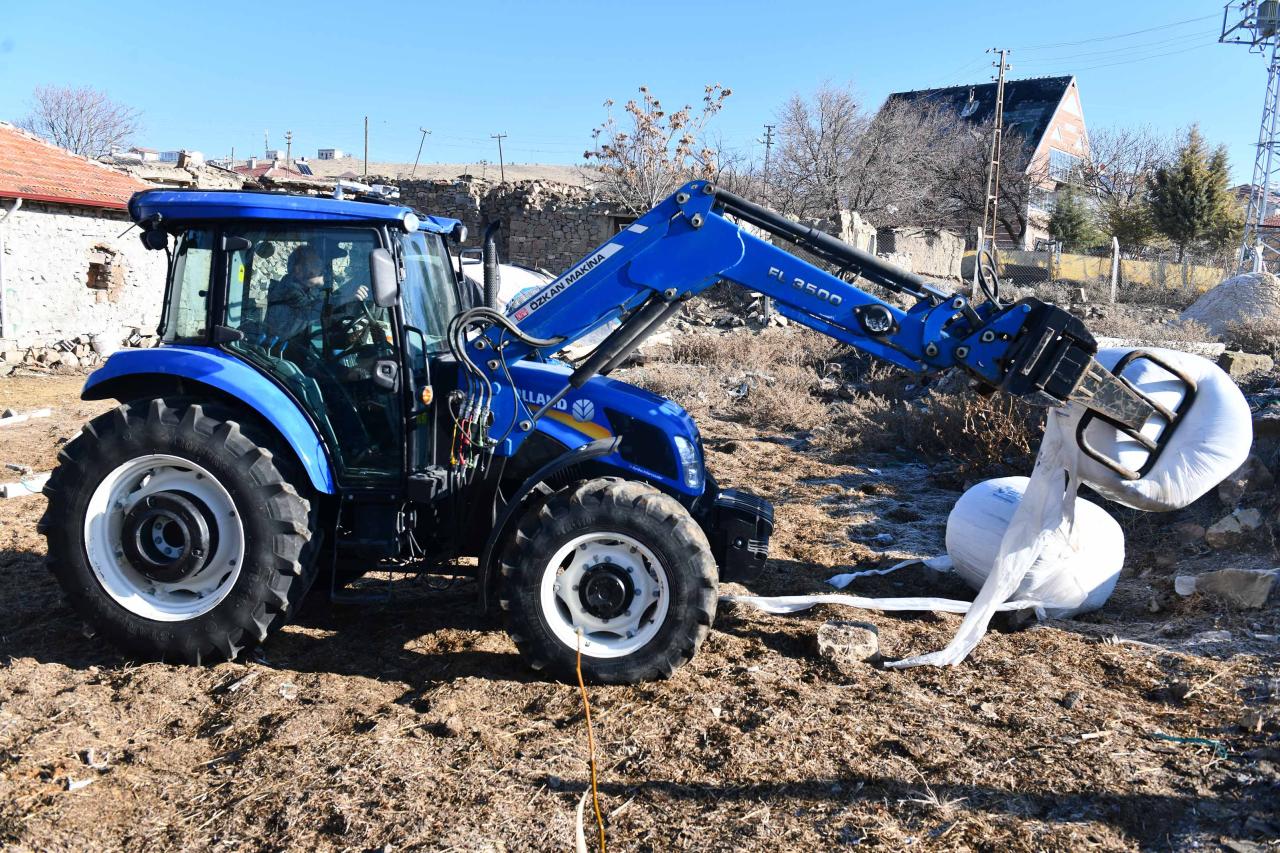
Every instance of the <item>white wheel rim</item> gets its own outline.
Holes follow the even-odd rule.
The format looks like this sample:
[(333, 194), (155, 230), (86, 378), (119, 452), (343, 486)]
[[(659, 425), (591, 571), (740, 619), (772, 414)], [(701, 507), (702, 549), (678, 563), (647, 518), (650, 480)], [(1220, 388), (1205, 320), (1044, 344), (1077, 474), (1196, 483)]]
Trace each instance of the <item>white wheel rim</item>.
[[(652, 550), (633, 537), (615, 532), (594, 532), (577, 536), (561, 547), (545, 566), (540, 587), (540, 601), (544, 619), (555, 637), (566, 646), (576, 650), (578, 646), (578, 631), (582, 632), (583, 655), (598, 658), (617, 658), (636, 652), (655, 637), (667, 617), (671, 595), (667, 572)], [(601, 618), (588, 610), (580, 594), (581, 582), (591, 569), (602, 565), (618, 567), (628, 578), (632, 588), (629, 607), (625, 612), (608, 619)]]
[[(91, 568), (105, 592), (124, 609), (144, 618), (165, 622), (184, 621), (198, 617), (216, 607), (230, 592), (239, 576), (246, 548), (240, 516), (230, 494), (206, 469), (189, 460), (172, 455), (150, 454), (129, 460), (108, 474), (97, 486), (88, 503), (84, 523), (85, 549)], [(135, 568), (125, 556), (122, 535), (126, 514), (144, 498), (164, 492), (176, 492), (205, 506), (217, 530), (217, 542), (211, 555), (198, 570), (171, 584), (155, 580)]]

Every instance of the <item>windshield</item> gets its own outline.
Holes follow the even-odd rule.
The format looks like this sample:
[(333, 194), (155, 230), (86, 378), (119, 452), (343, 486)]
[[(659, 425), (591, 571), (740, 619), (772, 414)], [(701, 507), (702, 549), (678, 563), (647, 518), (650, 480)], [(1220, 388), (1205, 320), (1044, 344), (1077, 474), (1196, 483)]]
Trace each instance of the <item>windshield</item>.
[(443, 241), (439, 235), (419, 232), (403, 236), (405, 276), (401, 291), (405, 324), (422, 332), (428, 354), (441, 352), (447, 349), (446, 332), (449, 322), (460, 309), (452, 271)]

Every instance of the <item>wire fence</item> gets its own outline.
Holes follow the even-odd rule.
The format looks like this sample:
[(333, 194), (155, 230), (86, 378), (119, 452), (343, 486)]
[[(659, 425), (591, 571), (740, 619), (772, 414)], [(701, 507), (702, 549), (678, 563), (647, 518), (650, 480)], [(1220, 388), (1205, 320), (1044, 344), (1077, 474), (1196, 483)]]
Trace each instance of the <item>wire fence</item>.
[[(1187, 254), (1180, 257), (1173, 251), (1147, 251), (1136, 257), (1122, 252), (1113, 238), (1110, 250), (1088, 254), (1063, 251), (1060, 244), (1046, 243), (1034, 250), (998, 249), (994, 254), (995, 267), (1003, 284), (1009, 287), (1039, 291), (1045, 288), (1075, 288), (1091, 302), (1183, 305), (1188, 304), (1235, 273), (1234, 257)], [(961, 270), (964, 280), (976, 282), (977, 252), (965, 252)]]

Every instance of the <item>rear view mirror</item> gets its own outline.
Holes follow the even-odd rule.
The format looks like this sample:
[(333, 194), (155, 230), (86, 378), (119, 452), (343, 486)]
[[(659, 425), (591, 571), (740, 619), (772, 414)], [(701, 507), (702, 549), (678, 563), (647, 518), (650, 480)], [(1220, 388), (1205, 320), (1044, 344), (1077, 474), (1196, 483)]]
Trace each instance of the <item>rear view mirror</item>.
[(149, 250), (162, 250), (168, 247), (168, 234), (164, 231), (158, 229), (144, 230), (140, 236), (143, 244)]
[(372, 250), (369, 257), (371, 283), (375, 304), (379, 307), (387, 308), (395, 306), (398, 297), (398, 279), (395, 261), (389, 251), (383, 247)]

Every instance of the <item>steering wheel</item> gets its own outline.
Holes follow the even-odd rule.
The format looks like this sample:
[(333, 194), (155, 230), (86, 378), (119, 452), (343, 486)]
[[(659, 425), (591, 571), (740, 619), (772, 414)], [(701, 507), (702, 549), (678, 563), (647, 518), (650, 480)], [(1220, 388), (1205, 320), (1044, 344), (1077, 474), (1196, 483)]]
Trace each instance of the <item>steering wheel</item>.
[(380, 323), (365, 302), (360, 301), (361, 313), (357, 315), (339, 318), (338, 334), (346, 338), (348, 345), (335, 358), (341, 359), (347, 356), (370, 348), (380, 354), (385, 349), (391, 345), (379, 340), (377, 331), (373, 336), (373, 340), (365, 343), (364, 339), (371, 329), (378, 329)]
[(1005, 303), (1002, 299), (1001, 284), (994, 256), (989, 249), (981, 249), (977, 254), (976, 259), (978, 284), (984, 296), (997, 307), (1003, 307)]

